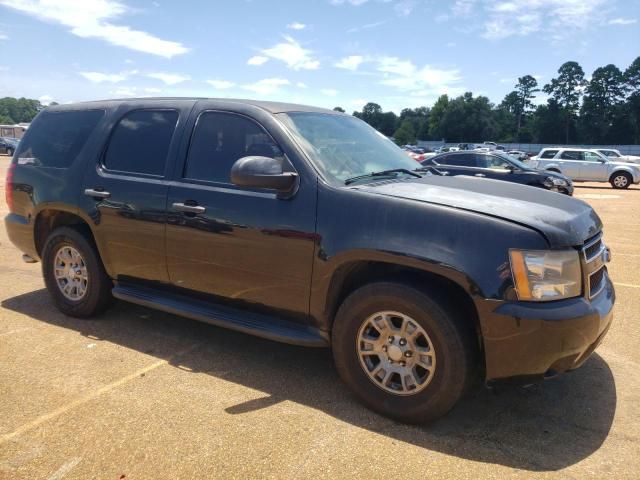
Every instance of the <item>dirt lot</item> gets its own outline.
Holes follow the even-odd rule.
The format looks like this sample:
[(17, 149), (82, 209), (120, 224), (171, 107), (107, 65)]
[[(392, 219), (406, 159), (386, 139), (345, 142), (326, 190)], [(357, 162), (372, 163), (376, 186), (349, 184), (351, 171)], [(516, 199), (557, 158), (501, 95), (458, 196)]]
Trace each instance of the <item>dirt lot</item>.
[[(122, 302), (100, 319), (84, 321), (66, 317), (56, 311), (43, 287), (39, 264), (25, 264), (0, 227), (0, 479), (93, 479), (290, 478), (591, 478), (640, 478), (640, 327), (640, 187), (618, 192), (603, 184), (578, 186), (576, 196), (592, 204), (604, 220), (606, 240), (614, 252), (610, 270), (618, 295), (614, 324), (603, 344), (581, 370), (533, 387), (474, 392), (444, 419), (430, 426), (407, 427), (373, 414), (355, 402), (337, 378), (329, 351), (297, 348), (250, 337)], [(6, 215), (3, 187), (8, 158), (0, 155), (0, 216)]]

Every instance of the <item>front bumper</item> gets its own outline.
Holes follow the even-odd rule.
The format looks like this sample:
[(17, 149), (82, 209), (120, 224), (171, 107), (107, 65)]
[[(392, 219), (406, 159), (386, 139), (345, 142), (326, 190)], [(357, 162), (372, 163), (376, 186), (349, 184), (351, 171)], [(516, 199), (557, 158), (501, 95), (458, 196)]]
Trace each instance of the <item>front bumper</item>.
[[(527, 383), (577, 368), (583, 364), (603, 339), (612, 321), (612, 311), (615, 300), (615, 292), (612, 284), (607, 276), (605, 287), (597, 296), (590, 300), (583, 297), (546, 303), (528, 302), (497, 302), (484, 301), (483, 310), (480, 320), (484, 343), (486, 368), (486, 379), (488, 383), (506, 382)], [(489, 307), (488, 303), (494, 303), (493, 308)]]

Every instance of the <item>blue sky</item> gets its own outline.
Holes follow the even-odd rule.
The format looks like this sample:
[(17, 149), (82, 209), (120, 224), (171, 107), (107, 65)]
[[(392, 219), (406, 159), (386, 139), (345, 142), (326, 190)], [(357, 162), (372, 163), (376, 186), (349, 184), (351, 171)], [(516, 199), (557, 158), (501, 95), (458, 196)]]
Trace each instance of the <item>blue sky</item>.
[(588, 77), (594, 69), (612, 62), (624, 70), (640, 53), (640, 2), (636, 0), (219, 0), (204, 1), (66, 0), (0, 0), (0, 96), (20, 96), (65, 102), (129, 96), (193, 96), (255, 98), (311, 104), (330, 108), (339, 105), (350, 112), (370, 100), (389, 110), (432, 104), (439, 94), (457, 95), (467, 91), (488, 96), (496, 104), (512, 89), (519, 75), (532, 74), (543, 84), (549, 81), (563, 61), (578, 60)]

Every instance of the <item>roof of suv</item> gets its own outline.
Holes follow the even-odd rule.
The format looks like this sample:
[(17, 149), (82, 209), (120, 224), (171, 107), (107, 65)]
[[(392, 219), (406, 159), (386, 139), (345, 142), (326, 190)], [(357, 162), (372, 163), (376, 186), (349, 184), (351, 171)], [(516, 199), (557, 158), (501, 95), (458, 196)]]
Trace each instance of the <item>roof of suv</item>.
[(135, 98), (113, 99), (81, 102), (64, 105), (60, 105), (49, 107), (50, 111), (54, 111), (75, 110), (79, 108), (91, 108), (112, 106), (119, 103), (147, 103), (151, 106), (170, 101), (190, 101), (194, 102), (201, 101), (214, 101), (231, 106), (233, 104), (238, 104), (249, 105), (263, 109), (273, 114), (287, 112), (305, 112), (326, 113), (339, 115), (343, 115), (341, 112), (317, 107), (288, 103), (242, 99), (195, 97), (145, 97), (143, 98)]

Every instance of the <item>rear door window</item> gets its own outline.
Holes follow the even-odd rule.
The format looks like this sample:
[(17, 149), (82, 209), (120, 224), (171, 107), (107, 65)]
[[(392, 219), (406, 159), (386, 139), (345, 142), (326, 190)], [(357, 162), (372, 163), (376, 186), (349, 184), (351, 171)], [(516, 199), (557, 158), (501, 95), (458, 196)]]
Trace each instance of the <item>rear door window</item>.
[(545, 159), (550, 159), (555, 157), (555, 156), (558, 152), (558, 150), (545, 150), (540, 156), (540, 158)]
[(199, 116), (194, 130), (184, 171), (183, 178), (220, 183), (230, 183), (230, 172), (233, 165), (238, 159), (247, 156), (263, 156), (273, 158), (284, 156), (282, 151), (267, 133), (256, 122), (240, 115), (221, 112), (204, 112)]
[(80, 110), (76, 111), (44, 112), (40, 113), (30, 126), (27, 133), (20, 143), (17, 154), (18, 162), (26, 164), (30, 163), (42, 167), (65, 168), (69, 167), (77, 157), (86, 143), (89, 137), (105, 114), (105, 110)]
[(446, 156), (446, 165), (455, 166), (476, 167), (476, 155), (472, 153), (467, 153), (463, 154), (454, 154)]
[(178, 112), (174, 110), (136, 110), (128, 113), (122, 118), (114, 128), (104, 156), (103, 163), (104, 168), (110, 171), (159, 176), (164, 174), (169, 149), (178, 119)]
[(580, 161), (584, 160), (584, 152), (582, 151), (563, 151), (560, 157), (561, 159), (566, 160), (571, 160)]

